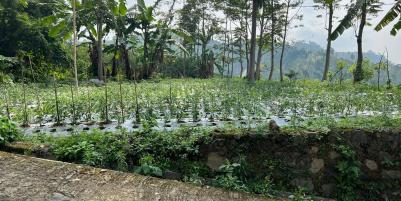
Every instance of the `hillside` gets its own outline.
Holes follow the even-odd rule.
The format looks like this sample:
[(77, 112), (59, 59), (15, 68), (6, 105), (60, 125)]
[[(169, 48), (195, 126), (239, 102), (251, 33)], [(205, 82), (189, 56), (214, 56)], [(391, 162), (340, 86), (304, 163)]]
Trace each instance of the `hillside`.
[[(284, 70), (287, 74), (290, 70), (294, 70), (298, 74), (297, 78), (302, 79), (321, 79), (325, 60), (325, 49), (314, 42), (306, 41), (297, 41), (292, 44), (287, 46), (286, 49), (284, 61)], [(354, 63), (357, 56), (357, 52), (337, 52), (332, 48), (332, 57), (330, 67), (331, 72), (335, 70), (337, 61), (341, 59), (346, 61), (350, 64)], [(390, 71), (393, 82), (397, 83), (401, 83), (401, 64), (393, 64), (390, 60)], [(265, 52), (265, 53), (262, 59), (262, 66), (263, 77), (267, 79), (270, 68), (270, 52)], [(380, 60), (380, 55), (372, 51), (364, 52), (364, 57), (377, 64)], [(278, 48), (276, 52), (275, 59), (276, 66), (274, 77), (278, 79), (279, 73), (279, 63), (281, 48)], [(234, 74), (239, 76), (240, 70), (240, 63), (238, 62), (234, 64)], [(351, 77), (351, 75), (347, 73), (347, 77)], [(244, 58), (244, 65), (246, 65), (245, 60)]]

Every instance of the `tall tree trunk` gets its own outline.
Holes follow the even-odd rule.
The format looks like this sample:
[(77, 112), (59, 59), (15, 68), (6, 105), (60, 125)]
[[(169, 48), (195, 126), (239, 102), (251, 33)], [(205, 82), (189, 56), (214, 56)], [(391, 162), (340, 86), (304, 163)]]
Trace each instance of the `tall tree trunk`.
[(387, 79), (387, 83), (386, 81), (387, 85), (387, 88), (390, 89), (391, 87), (391, 82), (390, 73), (389, 66), (388, 51), (386, 47), (386, 65)]
[(124, 47), (125, 57), (125, 73), (127, 77), (128, 80), (131, 80), (132, 78), (132, 69), (131, 64), (129, 58), (129, 50), (128, 52), (127, 47)]
[(207, 73), (208, 66), (206, 57), (207, 59), (206, 54), (206, 48), (207, 42), (206, 42), (202, 40), (202, 61), (201, 68), (202, 66), (201, 71), (202, 71), (201, 74), (203, 78), (208, 78), (208, 71)]
[(114, 54), (112, 60), (112, 71), (111, 76), (113, 77), (117, 76), (118, 70), (118, 62), (116, 56), (117, 58), (117, 54), (119, 50), (120, 51), (118, 47), (119, 46), (118, 43), (119, 38), (117, 33), (115, 43), (115, 47)]
[(214, 69), (215, 60), (213, 52), (211, 51), (208, 57), (208, 73), (209, 77), (213, 77)]
[(284, 33), (283, 37), (282, 48), (280, 58), (280, 80), (282, 83), (284, 79), (283, 64), (284, 55), (286, 42), (287, 30), (289, 22), (288, 21), (289, 9), (291, 1), (292, 0), (287, 0), (286, 14), (285, 16)]
[[(249, 58), (249, 49), (248, 32), (248, 25), (249, 27), (248, 18), (248, 5), (246, 5), (245, 22), (245, 49), (246, 61), (247, 77), (248, 77), (250, 61)], [(247, 2), (246, 0), (245, 2)]]
[(258, 0), (253, 0), (252, 15), (252, 24), (251, 31), (250, 58), (250, 64), (249, 68), (248, 79), (250, 82), (254, 82), (255, 80), (254, 76), (255, 66), (255, 59), (256, 41), (256, 29), (257, 23), (258, 5)]
[[(202, 71), (201, 74), (203, 74), (202, 78), (208, 78), (209, 76), (208, 69), (208, 65), (206, 51), (207, 46), (205, 24), (205, 10), (203, 10), (202, 15), (202, 35), (205, 37), (202, 40), (202, 60), (201, 64), (202, 68), (201, 67)], [(223, 59), (223, 63), (224, 64), (224, 61)], [(223, 67), (225, 66), (223, 65)]]
[(230, 29), (231, 45), (230, 43), (231, 47), (231, 78), (233, 78), (234, 62), (234, 41), (233, 32), (231, 31), (232, 29), (232, 21), (230, 21)]
[(226, 58), (226, 54), (227, 38), (227, 33), (228, 21), (226, 16), (225, 23), (224, 38), (223, 54), (222, 61), (223, 76), (224, 76), (225, 66), (226, 60), (225, 62)]
[(144, 56), (143, 60), (144, 58), (144, 64), (143, 62), (145, 72), (146, 72), (145, 78), (148, 78), (149, 77), (149, 73), (148, 58), (148, 29), (149, 28), (145, 27), (144, 34), (144, 51), (143, 56)]
[(242, 50), (242, 38), (240, 35), (239, 42), (239, 58), (240, 62), (239, 60), (240, 64), (240, 78), (242, 78), (243, 70), (243, 60), (242, 55), (243, 57), (242, 53), (243, 55)]
[[(94, 76), (98, 76), (98, 62), (97, 43), (96, 41), (92, 41), (92, 44), (89, 44), (89, 48), (88, 52), (90, 57), (91, 63), (91, 71)], [(88, 77), (89, 79), (89, 76)]]
[(116, 58), (115, 57), (115, 53), (112, 59), (112, 69), (111, 76), (113, 77), (117, 76), (117, 70), (118, 62)]
[(265, 21), (264, 14), (265, 12), (263, 6), (263, 1), (262, 4), (262, 10), (263, 8), (261, 19), (261, 24), (259, 38), (258, 50), (256, 66), (256, 79), (259, 80), (260, 80), (261, 76), (261, 62), (263, 49), (264, 43), (263, 37), (264, 37), (263, 33), (264, 31), (264, 27)]
[[(183, 77), (186, 77), (186, 66), (188, 63), (188, 59), (186, 53), (185, 55), (185, 51), (183, 54), (184, 60), (184, 65), (182, 65), (183, 69), (182, 74)], [(192, 49), (191, 52), (189, 56), (190, 57), (192, 57), (193, 51)], [(169, 71), (170, 77), (172, 77), (171, 70)]]
[(226, 61), (227, 65), (227, 78), (229, 78), (231, 73), (230, 70), (230, 59), (229, 61), (230, 57), (230, 48), (231, 38), (229, 34), (227, 37), (227, 63)]
[(125, 71), (126, 77), (128, 80), (132, 79), (132, 73), (131, 66), (129, 58), (129, 51), (127, 49), (125, 43), (122, 48), (123, 48), (124, 55)]
[(76, 17), (76, 0), (74, 0), (72, 1), (73, 13), (73, 65), (74, 71), (75, 87), (79, 88), (78, 87), (78, 80), (77, 63), (77, 34)]
[(271, 14), (271, 31), (270, 35), (271, 41), (271, 58), (270, 67), (269, 80), (272, 80), (273, 76), (274, 68), (274, 56), (275, 50), (274, 51), (275, 46), (274, 41), (275, 32), (274, 34), (275, 28), (275, 16), (274, 9), (275, 11), (274, 4), (274, 0), (271, 0), (271, 5), (272, 9)]
[(363, 71), (362, 67), (363, 61), (363, 49), (362, 47), (363, 31), (366, 24), (367, 8), (367, 4), (366, 0), (362, 7), (361, 21), (360, 22), (357, 38), (358, 51), (358, 55), (356, 68), (354, 72), (354, 84), (363, 80)]
[[(196, 41), (194, 45), (196, 53), (196, 58), (199, 59), (199, 50), (198, 46), (199, 42), (199, 38), (200, 37), (196, 37)], [(199, 36), (200, 30), (199, 32), (199, 28), (197, 25), (197, 29), (196, 32), (197, 36)]]
[(330, 37), (332, 30), (333, 13), (334, 11), (333, 3), (332, 3), (328, 5), (329, 11), (329, 21), (328, 30), (327, 45), (326, 49), (325, 64), (322, 81), (323, 81), (327, 80), (330, 63), (331, 49), (331, 41)]
[(98, 79), (100, 80), (104, 80), (104, 71), (102, 61), (102, 49), (103, 43), (102, 38), (102, 26), (103, 16), (99, 16), (97, 22), (97, 53), (98, 75)]

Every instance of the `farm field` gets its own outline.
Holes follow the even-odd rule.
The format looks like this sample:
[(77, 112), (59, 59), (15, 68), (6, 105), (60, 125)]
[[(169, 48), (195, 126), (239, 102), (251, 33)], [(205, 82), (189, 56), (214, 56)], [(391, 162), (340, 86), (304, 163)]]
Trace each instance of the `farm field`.
[(128, 131), (135, 131), (151, 129), (164, 130), (171, 130), (181, 127), (219, 127), (230, 126), (246, 128), (266, 124), (272, 119), (280, 126), (301, 126), (305, 120), (324, 118), (329, 118), (334, 120), (375, 117), (379, 116), (394, 119), (400, 118), (401, 94), (397, 88), (387, 90), (383, 88), (379, 90), (373, 86), (368, 85), (336, 84), (321, 83), (316, 81), (297, 81), (284, 83), (261, 81), (254, 85), (248, 85), (245, 81), (238, 79), (214, 79), (208, 80), (190, 79), (178, 80), (143, 81), (137, 84), (125, 82), (124, 83), (110, 82), (103, 86), (98, 86), (88, 83), (82, 86), (77, 90), (66, 84), (47, 85), (31, 83), (26, 85), (17, 84), (5, 85), (2, 91), (1, 111), (3, 115), (18, 123), (25, 134), (44, 133), (55, 135), (65, 135), (95, 128), (107, 131), (114, 131), (120, 128), (124, 128)]
[[(180, 196), (211, 201), (214, 197), (206, 195), (199, 196), (199, 189), (205, 188), (206, 192), (221, 192), (238, 200), (248, 196), (250, 200), (329, 201), (401, 201), (401, 91), (400, 0), (113, 0), (0, 0), (0, 167), (5, 177), (0, 179), (0, 200), (66, 200), (81, 193), (67, 187), (85, 176), (80, 174), (81, 169), (101, 171), (87, 179), (97, 181), (98, 187), (87, 186), (82, 191), (100, 192), (109, 178), (100, 168), (112, 170), (114, 175), (125, 174), (130, 179), (145, 174), (143, 181), (152, 180), (163, 186), (146, 185), (120, 177), (108, 186), (115, 186), (109, 196), (118, 198), (122, 193), (115, 184), (130, 182), (141, 195), (125, 195), (135, 200), (145, 200), (147, 189), (159, 199), (168, 201), (184, 200)], [(75, 163), (64, 170), (81, 176), (63, 175), (35, 166), (36, 161), (54, 160), (55, 167), (67, 167), (57, 162)], [(38, 171), (40, 183), (45, 183), (53, 177), (64, 184), (51, 183), (48, 187), (55, 195), (45, 195), (38, 185), (26, 183), (36, 177), (20, 179)], [(26, 188), (38, 197), (28, 197)], [(10, 170), (18, 166), (18, 177)], [(27, 160), (24, 168), (17, 160)], [(13, 157), (17, 154), (31, 156)]]

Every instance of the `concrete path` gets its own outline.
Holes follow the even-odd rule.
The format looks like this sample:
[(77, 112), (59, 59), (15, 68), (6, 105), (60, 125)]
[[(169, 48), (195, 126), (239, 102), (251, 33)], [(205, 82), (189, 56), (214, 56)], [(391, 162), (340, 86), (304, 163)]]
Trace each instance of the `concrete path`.
[(0, 152), (0, 201), (40, 201), (44, 200), (55, 201), (89, 200), (148, 201), (238, 201), (246, 200), (253, 201), (278, 201), (283, 199), (273, 199), (265, 198), (234, 192), (230, 192), (219, 189), (208, 187), (200, 187), (176, 181), (165, 180), (133, 174), (101, 169), (80, 165), (48, 160), (13, 154), (4, 152)]

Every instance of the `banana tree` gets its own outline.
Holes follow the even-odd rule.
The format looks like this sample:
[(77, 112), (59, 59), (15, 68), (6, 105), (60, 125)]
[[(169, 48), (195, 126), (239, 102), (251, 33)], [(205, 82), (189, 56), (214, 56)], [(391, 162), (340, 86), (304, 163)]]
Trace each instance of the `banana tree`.
[(345, 30), (351, 27), (354, 23), (354, 19), (359, 19), (359, 25), (358, 30), (356, 34), (358, 49), (358, 56), (355, 70), (353, 71), (354, 77), (354, 83), (360, 82), (364, 79), (363, 75), (364, 75), (362, 67), (363, 63), (363, 51), (362, 46), (363, 32), (365, 27), (367, 23), (367, 15), (370, 13), (377, 13), (381, 4), (378, 0), (358, 0), (353, 4), (352, 4), (348, 11), (346, 15), (341, 21), (337, 28), (332, 32), (330, 36), (331, 40), (335, 40), (341, 35), (342, 35)]
[(198, 37), (200, 40), (202, 49), (201, 70), (201, 77), (206, 78), (208, 78), (212, 76), (214, 72), (213, 67), (214, 66), (208, 65), (210, 57), (213, 53), (208, 50), (207, 47), (208, 43), (212, 40), (213, 36), (219, 33), (221, 33), (221, 30), (216, 20), (211, 20), (209, 24), (206, 24), (205, 19), (203, 16), (202, 23), (202, 29), (200, 33), (199, 32)]
[[(171, 28), (171, 24), (173, 19), (174, 13), (175, 0), (173, 0), (169, 10), (165, 18), (160, 20), (156, 20), (154, 16), (154, 9), (160, 1), (156, 1), (152, 6), (146, 6), (143, 0), (137, 0), (139, 13), (136, 18), (138, 22), (138, 28), (141, 29), (142, 33), (134, 32), (143, 37), (143, 70), (139, 73), (138, 77), (145, 78), (145, 79), (150, 78), (155, 71), (163, 64), (166, 51), (171, 53), (178, 49), (182, 50), (187, 54), (186, 49), (177, 41), (178, 37), (189, 38), (188, 34), (184, 31), (180, 29)], [(177, 48), (172, 48), (174, 46)]]
[(112, 24), (113, 14), (119, 7), (120, 3), (113, 0), (96, 0), (94, 1), (83, 1), (82, 6), (79, 17), (78, 23), (85, 28), (83, 32), (78, 36), (87, 39), (91, 41), (90, 51), (93, 69), (99, 80), (105, 80), (105, 70), (103, 66), (103, 39), (111, 30)]
[(398, 17), (399, 17), (399, 20), (397, 21), (390, 32), (394, 37), (401, 28), (401, 1), (399, 0), (395, 0), (395, 4), (394, 5), (383, 18), (378, 24), (375, 28), (376, 31), (379, 31), (385, 27), (393, 21)]
[[(146, 6), (144, 0), (137, 0), (138, 10), (139, 10), (139, 14), (137, 18), (140, 22), (139, 26), (142, 31), (143, 43), (143, 66), (144, 72), (143, 70), (144, 75), (143, 76), (144, 78), (148, 78), (151, 76), (153, 69), (149, 69), (149, 43), (151, 43), (151, 36), (150, 29), (154, 27), (155, 25), (156, 20), (154, 17), (153, 9), (154, 11), (154, 6)], [(156, 5), (158, 2), (157, 0)]]
[(117, 76), (117, 67), (120, 60), (124, 63), (125, 70), (125, 74), (127, 79), (131, 79), (133, 75), (128, 53), (130, 48), (129, 44), (135, 43), (129, 35), (135, 31), (133, 30), (139, 26), (135, 19), (130, 15), (127, 14), (132, 11), (133, 8), (127, 9), (125, 0), (119, 0), (119, 4), (114, 7), (109, 8), (111, 9), (113, 15), (108, 24), (110, 28), (115, 31), (115, 43), (106, 47), (104, 51), (107, 52), (114, 52), (113, 61), (112, 72), (112, 76)]

